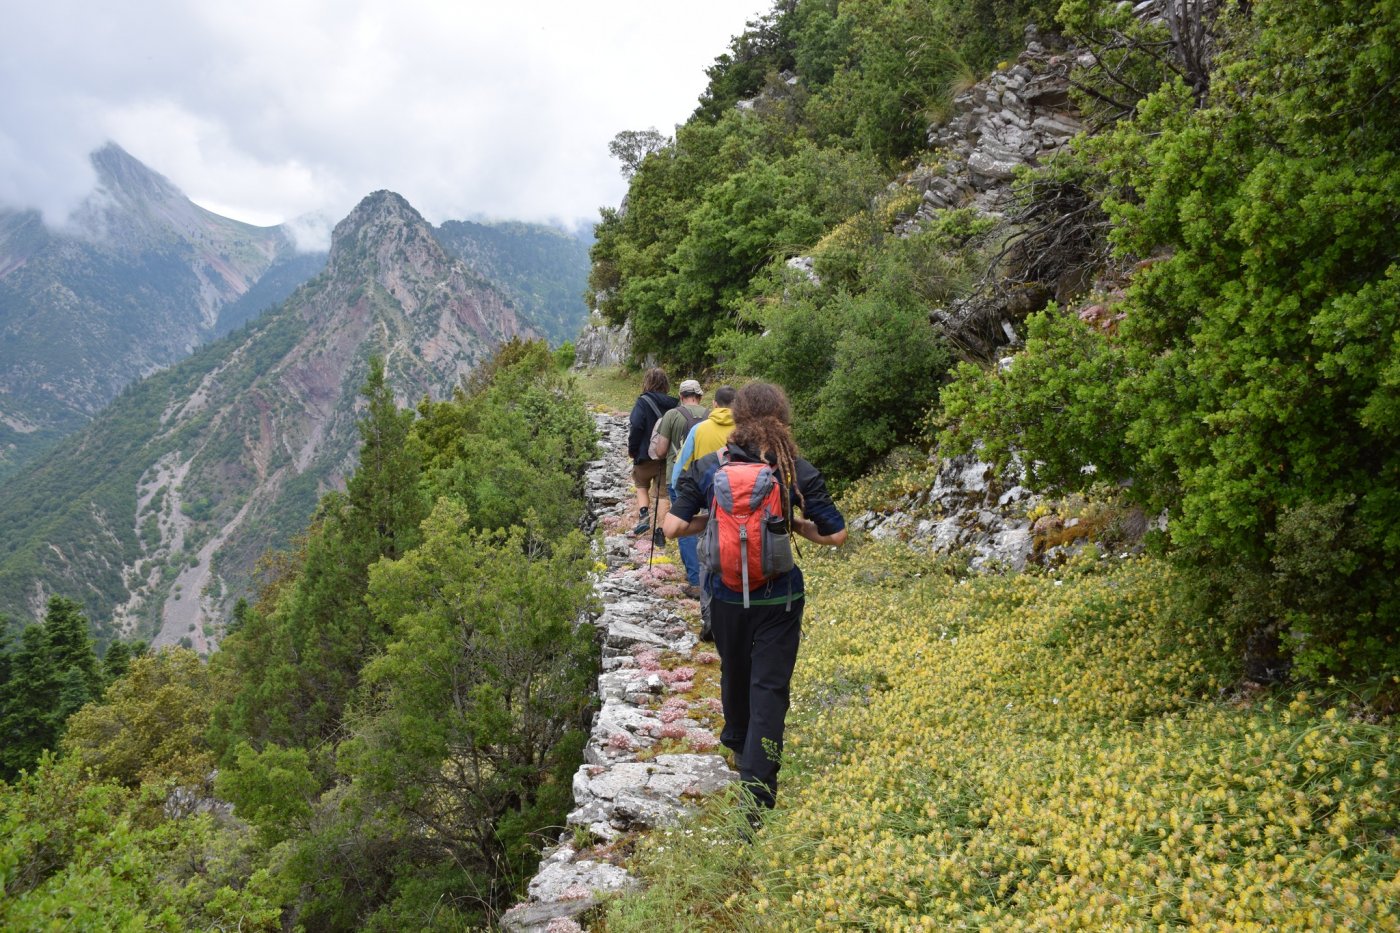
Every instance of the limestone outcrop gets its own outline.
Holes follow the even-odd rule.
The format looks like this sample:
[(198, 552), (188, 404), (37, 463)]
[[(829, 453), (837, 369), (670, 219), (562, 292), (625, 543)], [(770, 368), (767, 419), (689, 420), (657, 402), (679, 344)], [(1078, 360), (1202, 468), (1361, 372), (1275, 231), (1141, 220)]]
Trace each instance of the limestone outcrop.
[(600, 314), (595, 311), (575, 341), (575, 370), (581, 370), (621, 365), (628, 360), (631, 350), (631, 334), (630, 323), (614, 326), (607, 324)]

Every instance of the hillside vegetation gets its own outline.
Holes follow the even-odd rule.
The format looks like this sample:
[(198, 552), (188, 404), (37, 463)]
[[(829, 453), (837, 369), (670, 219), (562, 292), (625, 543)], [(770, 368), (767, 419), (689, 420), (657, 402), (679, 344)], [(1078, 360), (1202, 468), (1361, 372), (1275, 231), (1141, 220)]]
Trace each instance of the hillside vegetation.
[[(857, 478), (902, 444), (939, 443), (946, 454), (979, 449), (1003, 466), (1019, 455), (1032, 486), (1058, 494), (1116, 482), (1152, 516), (1166, 511), (1172, 561), (1189, 568), (1219, 619), (1239, 635), (1251, 677), (1340, 677), (1376, 682), (1400, 670), (1397, 630), (1400, 493), (1395, 387), (1400, 358), (1395, 230), (1399, 200), (1400, 7), (1392, 0), (1306, 5), (1287, 3), (990, 3), (974, 0), (880, 3), (779, 2), (717, 61), (699, 110), (672, 138), (624, 133), (615, 146), (633, 173), (626, 203), (599, 223), (591, 285), (605, 316), (631, 322), (637, 352), (683, 367), (715, 366), (781, 382), (793, 397), (799, 443), (838, 482)], [(1068, 94), (1088, 131), (1039, 166), (1021, 165), (1003, 203), (972, 197), (937, 210), (921, 205), (947, 150), (921, 151), (925, 132), (985, 67), (1008, 69), (1027, 19), (1040, 24), (1034, 62), (1068, 70)], [(999, 323), (1015, 327), (1017, 346), (996, 348)]]
[[(1400, 516), (1392, 418), (1397, 361), (1396, 122), (1400, 7), (1391, 2), (1132, 5), (1088, 2), (1008, 7), (951, 1), (919, 4), (785, 3), (734, 43), (694, 118), (638, 161), (627, 203), (600, 224), (593, 283), (606, 315), (631, 321), (639, 348), (677, 366), (772, 378), (791, 390), (803, 450), (840, 482), (884, 472), (850, 491), (847, 507), (870, 506), (872, 488), (918, 497), (902, 444), (981, 454), (1045, 495), (1104, 495), (1164, 517), (1144, 556), (1122, 561), (1094, 547), (1059, 571), (965, 579), (957, 564), (873, 541), (814, 562), (780, 809), (749, 846), (723, 801), (702, 821), (644, 843), (632, 862), (652, 887), (614, 902), (597, 924), (609, 930), (676, 929), (1398, 929), (1394, 710), (1400, 695), (1396, 523)], [(895, 132), (868, 139), (878, 87), (909, 125), (935, 123), (983, 48), (1013, 60), (1020, 17), (1031, 17), (1071, 71), (1072, 97), (1090, 130), (1044, 166), (1021, 168), (1005, 211), (920, 208), (919, 177), (946, 156)], [(983, 306), (1016, 321), (1016, 344), (990, 353), (958, 327)], [(829, 133), (831, 115), (860, 98), (847, 132)], [(880, 71), (873, 36), (901, 58), (901, 68)]]
[[(573, 843), (646, 879), (584, 918), (593, 930), (1400, 929), (1400, 808), (1397, 425), (1400, 0), (1115, 3), (1078, 0), (780, 0), (717, 60), (695, 113), (672, 137), (633, 129), (613, 142), (632, 181), (625, 204), (603, 212), (592, 254), (591, 292), (605, 314), (677, 375), (775, 379), (792, 393), (801, 448), (830, 477), (848, 515), (925, 493), (931, 457), (976, 450), (1047, 495), (1104, 496), (1161, 517), (1160, 530), (1113, 552), (1088, 540), (1065, 562), (1024, 572), (969, 573), (966, 560), (855, 534), (842, 552), (802, 553), (808, 601), (777, 809), (755, 833), (722, 794), (693, 823), (607, 846), (578, 833)], [(637, 380), (605, 372), (571, 382), (544, 343), (510, 342), (451, 399), (398, 411), (377, 363), (364, 386), (359, 462), (344, 492), (323, 496), (305, 536), (263, 562), (257, 599), (237, 606), (224, 647), (204, 666), (178, 650), (99, 666), (68, 602), (51, 604), (56, 630), (29, 629), (0, 656), (0, 727), (25, 739), (0, 762), (0, 927), (472, 930), (515, 900), (566, 809), (589, 715), (597, 649), (574, 623), (591, 599), (579, 475), (595, 433), (578, 391), (626, 405)], [(988, 72), (1009, 76), (1030, 41), (1029, 61), (1059, 70), (1085, 133), (1043, 161), (1008, 171), (1004, 192), (938, 205), (927, 195), (951, 156), (927, 134)], [(44, 675), (48, 708), (23, 702), (21, 670)]]
[(106, 929), (463, 929), (481, 923), (509, 905), (538, 858), (538, 834), (562, 821), (586, 726), (598, 656), (590, 627), (576, 623), (590, 600), (588, 540), (576, 530), (582, 518), (581, 471), (595, 447), (594, 426), (542, 342), (509, 342), (451, 399), (398, 410), (379, 361), (371, 362), (358, 463), (343, 492), (323, 496), (311, 526), (291, 550), (266, 556), (258, 599), (238, 604), (222, 647), (206, 664), (180, 648), (147, 656), (115, 642), (100, 665), (76, 603), (51, 600), (47, 625), (27, 627), (17, 646), (0, 651), (0, 727), (6, 736), (0, 783), (0, 927)]
[(728, 801), (717, 805), (703, 824), (652, 837), (636, 860), (651, 889), (612, 905), (606, 930), (1067, 929), (1400, 930), (1400, 846), (1395, 835), (1395, 805), (1400, 796), (1400, 743), (1391, 724), (1355, 716), (1351, 696), (1301, 691), (1259, 696), (1226, 689), (1236, 675), (1220, 628), (1202, 626), (1185, 583), (1155, 559), (1129, 560), (1107, 572), (1086, 564), (1060, 575), (963, 576), (947, 561), (918, 555), (902, 544), (868, 544), (847, 555), (807, 561), (809, 598), (784, 761), (781, 807), (752, 843), (740, 842)]

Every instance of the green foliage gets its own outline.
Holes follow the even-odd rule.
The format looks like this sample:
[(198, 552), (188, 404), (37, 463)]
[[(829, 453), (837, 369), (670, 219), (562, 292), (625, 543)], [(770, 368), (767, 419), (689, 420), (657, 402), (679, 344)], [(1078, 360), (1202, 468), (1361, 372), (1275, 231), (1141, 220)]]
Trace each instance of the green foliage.
[(46, 754), (36, 769), (12, 786), (0, 785), (0, 924), (5, 929), (153, 930), (228, 929), (281, 931), (280, 891), (272, 874), (251, 862), (255, 854), (238, 828), (222, 826), (209, 815), (163, 816), (163, 791), (133, 791), (115, 782), (95, 781), (83, 774), (75, 759), (57, 761)]
[(555, 365), (561, 370), (566, 371), (572, 367), (576, 360), (576, 349), (573, 341), (565, 341), (556, 348), (554, 352), (554, 357)]
[[(709, 71), (710, 83), (693, 118), (668, 142), (638, 161), (623, 208), (603, 211), (592, 253), (590, 296), (612, 323), (631, 322), (636, 357), (649, 355), (690, 368), (710, 364), (737, 323), (742, 329), (750, 302), (773, 300), (765, 292), (769, 262), (806, 252), (835, 229), (864, 213), (884, 186), (891, 167), (920, 150), (931, 118), (971, 76), (966, 63), (1016, 48), (1026, 19), (1049, 21), (1050, 3), (983, 0), (856, 0), (849, 2), (787, 0), (750, 25)], [(880, 231), (865, 231), (843, 258), (848, 267), (868, 264)]]
[(390, 647), (366, 668), (367, 698), (352, 724), (356, 736), (344, 753), (344, 766), (363, 793), (431, 837), (444, 857), (488, 880), (498, 905), (534, 865), (531, 829), (556, 820), (567, 806), (595, 664), (591, 630), (576, 623), (590, 596), (588, 542), (576, 531), (553, 542), (550, 554), (529, 543), (534, 536), (519, 527), (508, 532), (472, 532), (461, 506), (443, 498), (424, 525), (425, 544), (403, 559), (373, 568), (369, 600), (377, 619), (394, 630)]
[[(1115, 410), (1119, 382), (1127, 373), (1121, 350), (1087, 324), (1053, 306), (1028, 318), (1025, 345), (1008, 370), (987, 371), (971, 363), (959, 364), (952, 383), (942, 392), (939, 422), (950, 427), (941, 438), (941, 448), (948, 456), (974, 452), (997, 463), (1008, 463), (1019, 449), (1032, 453), (1022, 463), (1034, 487), (1056, 493), (1083, 488), (1097, 476), (1126, 477), (1131, 465), (1121, 441), (1125, 426)], [(1098, 472), (1086, 474), (1083, 468), (1092, 464)]]
[(566, 376), (555, 370), (554, 359), (543, 343), (512, 341), (500, 347), (495, 358), (473, 374), (464, 392), (449, 402), (420, 404), (414, 442), (424, 462), (431, 497), (450, 496), (466, 505), (472, 527), (486, 529), (521, 524), (532, 514), (532, 527), (547, 541), (578, 525), (583, 513), (580, 479), (584, 466), (594, 455), (596, 436), (592, 421), (575, 397)]
[(167, 780), (185, 788), (205, 789), (214, 761), (205, 736), (212, 710), (220, 698), (213, 688), (207, 668), (192, 650), (168, 649), (133, 661), (128, 672), (109, 686), (101, 700), (87, 704), (70, 718), (61, 742), (62, 752), (100, 780), (112, 780), (133, 788), (145, 783), (158, 784)]
[(9, 779), (33, 765), (45, 750), (55, 749), (69, 716), (100, 695), (105, 683), (92, 641), (87, 620), (76, 602), (57, 596), (50, 597), (44, 623), (24, 628), (18, 648), (6, 654), (5, 679), (0, 684), (0, 756), (0, 778)]
[[(276, 555), (264, 564), (264, 586), (256, 602), (239, 606), (236, 623), (210, 666), (215, 692), (227, 690), (233, 699), (213, 715), (208, 739), (221, 756), (218, 789), (252, 825), (284, 885), (288, 921), (312, 929), (458, 928), (484, 920), (483, 908), (503, 908), (535, 861), (541, 828), (561, 821), (581, 749), (581, 727), (593, 672), (591, 628), (572, 626), (589, 594), (587, 544), (576, 529), (583, 512), (579, 477), (596, 449), (595, 427), (544, 342), (511, 341), (476, 372), (450, 402), (423, 401), (416, 413), (396, 411), (377, 365), (367, 382), (361, 463), (342, 494), (328, 494), (298, 551)], [(431, 655), (447, 666), (425, 671), (420, 662)]]
[(1179, 81), (1168, 82), (1140, 103), (1136, 119), (1088, 145), (1083, 157), (1096, 167), (1119, 256), (1165, 256), (1135, 276), (1116, 338), (1048, 322), (1008, 376), (989, 379), (967, 372), (949, 397), (950, 416), (1001, 452), (1017, 446), (1061, 483), (1073, 484), (1071, 463), (1084, 456), (1134, 480), (1136, 497), (1171, 510), (1171, 535), (1180, 556), (1215, 581), (1229, 617), (1249, 633), (1265, 668), (1271, 644), (1281, 639), (1300, 674), (1369, 677), (1400, 669), (1400, 644), (1393, 622), (1400, 610), (1395, 570), (1400, 554), (1400, 465), (1395, 373), (1400, 372), (1400, 274), (1392, 239), (1400, 193), (1400, 131), (1391, 116), (1400, 104), (1400, 6), (1390, 0), (1304, 7), (1278, 2), (1255, 3), (1251, 17), (1225, 21), (1225, 39), (1204, 105)]
[[(799, 281), (785, 270), (773, 269), (765, 287), (774, 297), (745, 306), (745, 329), (714, 342), (737, 370), (775, 381), (786, 388), (795, 406), (794, 421), (798, 441), (833, 480), (852, 480), (895, 446), (919, 438), (925, 413), (934, 405), (952, 356), (929, 319), (929, 308), (949, 301), (968, 274), (967, 242), (985, 226), (960, 213), (949, 214), (942, 223), (907, 238), (887, 237), (884, 225), (871, 210), (851, 219), (826, 238), (815, 252), (820, 283)], [(762, 337), (751, 334), (762, 327)]]
[(233, 751), (230, 764), (221, 770), (215, 783), (219, 796), (232, 802), (241, 816), (256, 827), (263, 843), (269, 847), (306, 830), (319, 787), (318, 781), (309, 768), (309, 756), (304, 748), (282, 748), (272, 743), (257, 751), (246, 743), (240, 743)]
[[(222, 753), (228, 754), (237, 738), (296, 746), (316, 746), (337, 732), (345, 705), (358, 682), (360, 668), (384, 643), (385, 631), (374, 624), (363, 601), (370, 565), (384, 556), (395, 557), (410, 550), (417, 542), (419, 524), (427, 506), (417, 449), (409, 440), (414, 413), (397, 409), (384, 377), (382, 362), (374, 360), (363, 393), (369, 406), (359, 425), (362, 443), (359, 469), (348, 479), (346, 494), (330, 494), (322, 500), (317, 523), (309, 537), (297, 579), (282, 589), (267, 615), (253, 612), (227, 644), (228, 662), (239, 685), (231, 705), (217, 714), (213, 733)], [(333, 767), (329, 759), (318, 761), (319, 774), (328, 781)]]

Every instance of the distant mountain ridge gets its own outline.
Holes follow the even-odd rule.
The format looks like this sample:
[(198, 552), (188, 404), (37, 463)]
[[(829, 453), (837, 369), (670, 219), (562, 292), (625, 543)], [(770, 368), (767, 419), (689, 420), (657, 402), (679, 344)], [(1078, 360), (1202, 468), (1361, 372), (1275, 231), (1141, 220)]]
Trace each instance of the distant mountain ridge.
[(92, 154), (99, 184), (60, 231), (48, 228), (36, 211), (0, 211), (0, 478), (54, 439), (80, 426), (134, 380), (186, 357), (200, 344), (230, 329), (219, 313), (280, 264), (298, 261), (293, 244), (281, 227), (261, 228), (222, 217), (193, 204), (175, 186), (112, 143)]
[(591, 238), (571, 235), (551, 227), (510, 221), (493, 223), (467, 221), (446, 221), (434, 230), (438, 240), (480, 274), (508, 290), (524, 318), (554, 345), (576, 339), (587, 320), (590, 311), (583, 294), (590, 263), (589, 251)]
[(371, 354), (385, 359), (388, 378), (401, 402), (447, 395), (499, 342), (528, 332), (509, 298), (444, 249), (425, 220), (399, 195), (384, 190), (368, 196), (336, 227), (326, 266), (278, 307), (170, 368), (131, 386), (87, 427), (0, 488), (0, 613), (32, 617), (50, 592), (81, 599), (102, 635), (129, 634), (209, 648), (228, 601), (245, 587), (258, 557), (305, 527), (320, 493), (340, 485), (354, 455), (358, 398)]
[[(175, 185), (112, 143), (91, 156), (100, 184), (59, 231), (47, 227), (37, 211), (0, 210), (0, 481), (62, 437), (81, 427), (129, 383), (189, 356), (199, 346), (248, 323), (323, 269), (326, 252), (298, 252), (283, 227), (256, 227), (219, 216), (191, 202)], [(449, 221), (433, 232), (447, 252), (463, 260), (472, 273), (505, 293), (524, 322), (556, 345), (577, 335), (589, 313), (582, 297), (589, 265), (587, 240), (547, 226), (515, 222), (485, 223)]]

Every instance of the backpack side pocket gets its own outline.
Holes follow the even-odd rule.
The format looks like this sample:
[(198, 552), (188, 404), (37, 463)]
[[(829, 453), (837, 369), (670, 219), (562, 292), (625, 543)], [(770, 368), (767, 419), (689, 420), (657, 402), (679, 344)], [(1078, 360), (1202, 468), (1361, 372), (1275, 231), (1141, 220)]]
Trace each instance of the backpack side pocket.
[(762, 524), (761, 547), (762, 573), (767, 580), (791, 571), (795, 566), (791, 539), (785, 518), (781, 514), (766, 516)]

